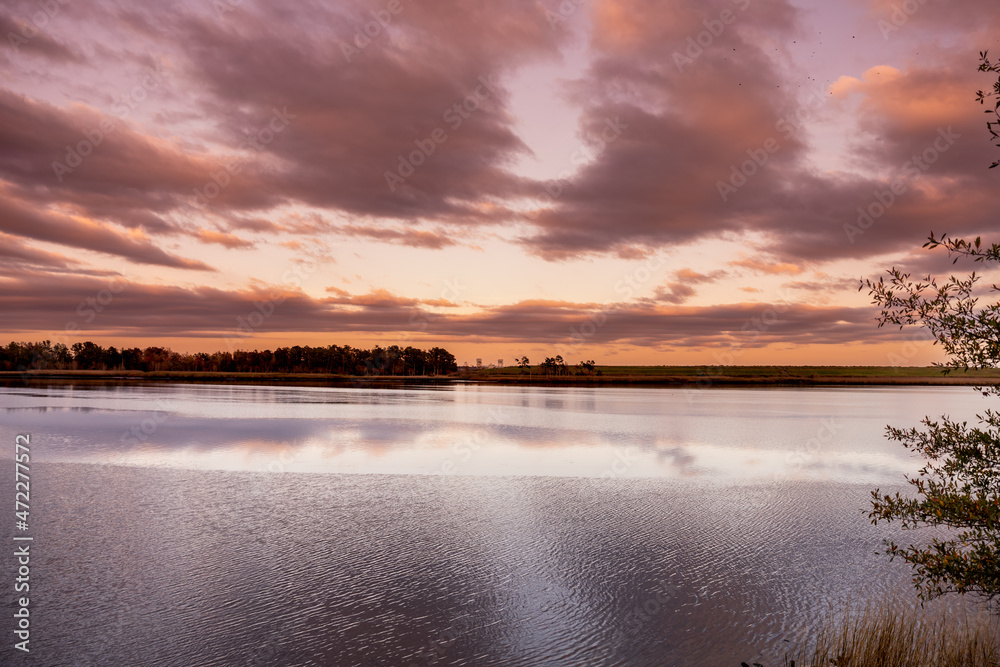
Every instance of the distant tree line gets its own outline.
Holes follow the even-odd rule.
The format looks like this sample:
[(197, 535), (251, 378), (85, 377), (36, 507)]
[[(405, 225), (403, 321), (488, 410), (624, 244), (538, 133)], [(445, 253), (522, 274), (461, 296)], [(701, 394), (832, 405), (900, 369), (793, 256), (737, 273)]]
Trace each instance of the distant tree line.
[(456, 358), (445, 349), (437, 347), (425, 350), (408, 346), (404, 348), (395, 345), (365, 349), (333, 345), (322, 347), (297, 346), (266, 350), (181, 354), (164, 347), (128, 348), (104, 347), (89, 341), (70, 346), (45, 340), (40, 342), (12, 342), (0, 349), (0, 370), (21, 371), (34, 369), (77, 370), (186, 371), (280, 373), (324, 373), (346, 375), (382, 375), (397, 376), (446, 374), (457, 370)]
[[(560, 354), (553, 357), (546, 357), (544, 362), (539, 365), (539, 371), (546, 375), (570, 375), (571, 371)], [(580, 361), (576, 368), (577, 370), (575, 374), (593, 374), (597, 363), (593, 360)], [(530, 372), (531, 366), (528, 356), (523, 356), (516, 360), (518, 365), (522, 370), (522, 374)]]

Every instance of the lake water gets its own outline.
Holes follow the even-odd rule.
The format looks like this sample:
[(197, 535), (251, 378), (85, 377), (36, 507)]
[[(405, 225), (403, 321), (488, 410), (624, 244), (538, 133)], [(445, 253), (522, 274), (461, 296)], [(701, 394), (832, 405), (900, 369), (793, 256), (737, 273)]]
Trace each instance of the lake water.
[[(865, 514), (870, 490), (896, 491), (921, 462), (884, 436), (884, 425), (915, 426), (924, 415), (973, 419), (991, 403), (969, 387), (734, 389), (488, 387), (462, 384), (398, 389), (191, 385), (76, 385), (0, 388), (0, 476), (12, 481), (15, 436), (24, 432), (31, 437), (32, 665), (734, 665), (756, 658), (769, 667), (846, 600), (896, 594), (911, 597), (908, 567), (875, 553), (893, 529), (871, 526)], [(22, 664), (7, 620), (0, 664)], [(0, 524), (0, 538), (13, 545), (13, 510)], [(14, 581), (14, 560), (2, 558), (4, 582)], [(13, 592), (0, 601), (12, 613)], [(13, 484), (0, 486), (13, 503)]]

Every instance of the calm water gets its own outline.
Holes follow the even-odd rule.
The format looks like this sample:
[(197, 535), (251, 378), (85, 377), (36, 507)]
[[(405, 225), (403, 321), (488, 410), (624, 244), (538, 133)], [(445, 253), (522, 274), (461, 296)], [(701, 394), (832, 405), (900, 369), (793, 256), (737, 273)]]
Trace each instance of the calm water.
[[(160, 386), (0, 388), (0, 476), (11, 481), (15, 434), (32, 434), (32, 665), (734, 665), (755, 658), (769, 666), (849, 597), (909, 594), (907, 568), (874, 553), (889, 529), (869, 525), (864, 513), (872, 487), (894, 490), (921, 462), (883, 438), (884, 425), (911, 426), (926, 414), (972, 419), (990, 403), (968, 388), (678, 389), (487, 388), (467, 385), (407, 390), (165, 385)], [(7, 620), (0, 664), (20, 664)], [(12, 516), (0, 522), (0, 538), (12, 545)], [(3, 557), (3, 581), (13, 582), (14, 562)], [(5, 481), (0, 491), (13, 498), (13, 486)], [(13, 612), (12, 593), (0, 603)]]

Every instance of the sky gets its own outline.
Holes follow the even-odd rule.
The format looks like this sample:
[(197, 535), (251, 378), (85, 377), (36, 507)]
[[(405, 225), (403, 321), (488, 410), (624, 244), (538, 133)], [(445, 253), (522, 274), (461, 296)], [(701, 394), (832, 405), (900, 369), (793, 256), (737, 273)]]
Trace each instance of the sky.
[(921, 331), (877, 327), (876, 309), (858, 282), (895, 266), (919, 275), (959, 270), (944, 253), (921, 248), (930, 232), (1000, 240), (994, 148), (974, 93), (993, 82), (977, 69), (982, 49), (1000, 56), (1000, 3), (984, 0), (663, 0), (455, 0), (119, 2), (88, 0), (5, 1), (0, 14), (0, 339), (169, 347), (184, 352), (322, 345), (446, 347), (464, 364), (562, 355), (568, 363), (917, 365), (943, 359)]

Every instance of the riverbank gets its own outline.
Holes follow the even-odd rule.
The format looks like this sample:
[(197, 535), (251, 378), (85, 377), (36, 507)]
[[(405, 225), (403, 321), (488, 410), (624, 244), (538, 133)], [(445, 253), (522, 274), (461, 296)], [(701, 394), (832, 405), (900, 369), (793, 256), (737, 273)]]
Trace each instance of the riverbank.
[(613, 385), (688, 386), (693, 387), (757, 385), (791, 386), (862, 385), (961, 385), (1000, 384), (1000, 369), (943, 374), (940, 368), (932, 367), (819, 366), (598, 366), (591, 373), (570, 367), (566, 375), (543, 374), (536, 366), (527, 371), (517, 368), (489, 369), (462, 369), (454, 376), (463, 380), (484, 383), (570, 385)]
[(1000, 385), (1000, 369), (944, 374), (936, 367), (811, 366), (598, 366), (590, 373), (570, 367), (565, 375), (545, 374), (537, 366), (529, 368), (467, 368), (448, 375), (424, 376), (355, 376), (315, 373), (256, 373), (169, 371), (90, 371), (58, 370), (0, 371), (0, 383), (9, 384), (44, 382), (143, 382), (226, 383), (258, 383), (267, 384), (356, 386), (360, 384), (382, 386), (461, 382), (545, 386), (658, 386), (704, 388), (715, 386), (828, 386), (889, 385), (893, 386), (946, 385)]

